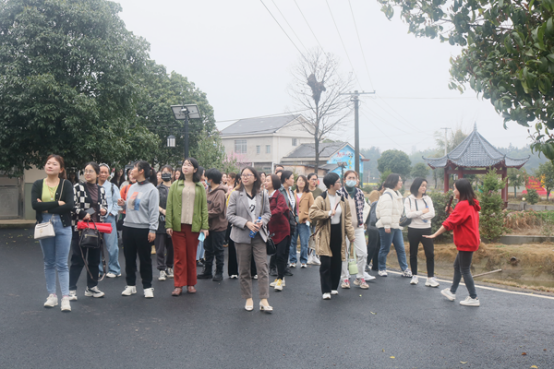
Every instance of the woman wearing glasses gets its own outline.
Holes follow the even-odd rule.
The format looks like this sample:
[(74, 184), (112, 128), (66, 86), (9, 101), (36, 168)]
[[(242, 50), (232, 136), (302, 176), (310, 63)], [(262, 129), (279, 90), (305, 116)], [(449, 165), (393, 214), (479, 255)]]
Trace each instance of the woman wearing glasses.
[(273, 311), (267, 300), (269, 296), (269, 287), (267, 254), (265, 242), (267, 236), (264, 232), (260, 233), (260, 229), (268, 224), (271, 214), (268, 197), (265, 191), (261, 190), (261, 181), (257, 172), (253, 167), (247, 167), (242, 170), (241, 175), (242, 185), (230, 195), (227, 213), (227, 219), (233, 225), (230, 237), (235, 243), (239, 268), (241, 295), (246, 301), (245, 307), (246, 311), (252, 311), (254, 307), (252, 296), (251, 258), (254, 258), (257, 267), (260, 304), (260, 310), (269, 313)]
[(166, 230), (168, 235), (172, 236), (174, 251), (174, 289), (171, 296), (181, 296), (183, 286), (187, 286), (187, 293), (196, 293), (195, 285), (197, 281), (196, 258), (200, 232), (207, 237), (209, 228), (206, 190), (200, 182), (199, 162), (193, 158), (187, 158), (183, 163), (182, 167), (183, 177), (173, 183), (169, 191), (166, 210)]

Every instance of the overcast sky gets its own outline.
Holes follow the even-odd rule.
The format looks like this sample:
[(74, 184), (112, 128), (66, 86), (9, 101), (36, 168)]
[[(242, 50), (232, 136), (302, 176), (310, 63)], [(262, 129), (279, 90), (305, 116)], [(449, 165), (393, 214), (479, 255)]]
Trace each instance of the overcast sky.
[[(363, 97), (360, 115), (361, 148), (376, 146), (383, 150), (400, 149), (409, 153), (415, 148), (422, 150), (435, 146), (433, 133), (442, 127), (461, 128), (466, 132), (471, 131), (475, 122), (480, 133), (495, 146), (523, 146), (529, 143), (527, 129), (513, 122), (504, 131), (503, 120), (488, 101), (479, 99), (470, 88), (465, 94), (449, 90), (449, 58), (458, 54), (459, 49), (435, 40), (419, 39), (407, 33), (408, 27), (396, 15), (393, 21), (387, 20), (376, 0), (328, 0), (331, 12), (323, 0), (270, 0), (159, 0), (121, 0), (123, 11), (120, 15), (130, 31), (145, 38), (151, 45), (151, 58), (186, 77), (207, 94), (209, 102), (214, 107), (218, 128), (223, 128), (237, 119), (281, 113), (300, 109), (286, 91), (291, 79), (291, 68), (298, 60), (301, 52), (319, 45), (340, 57), (343, 73), (353, 72), (356, 77), (356, 90), (377, 91), (375, 96)], [(334, 138), (354, 142), (354, 130), (352, 122), (347, 130)], [(349, 3), (352, 7), (366, 63), (362, 53)], [(295, 45), (288, 38), (270, 14), (275, 16)], [(307, 25), (303, 13), (315, 36)]]

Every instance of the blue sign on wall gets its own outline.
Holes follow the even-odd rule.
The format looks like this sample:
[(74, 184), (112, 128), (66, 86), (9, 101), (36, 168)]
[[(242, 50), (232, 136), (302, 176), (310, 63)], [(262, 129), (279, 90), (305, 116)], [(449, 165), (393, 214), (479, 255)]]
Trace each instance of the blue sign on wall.
[[(346, 166), (344, 167), (344, 171), (351, 170), (355, 170), (355, 151), (350, 145), (346, 145), (346, 146), (334, 155), (327, 162), (327, 164), (337, 164), (341, 162), (345, 162)], [(360, 154), (360, 178), (363, 178), (363, 164), (362, 157)], [(331, 171), (340, 175), (341, 175), (342, 169), (339, 167)]]

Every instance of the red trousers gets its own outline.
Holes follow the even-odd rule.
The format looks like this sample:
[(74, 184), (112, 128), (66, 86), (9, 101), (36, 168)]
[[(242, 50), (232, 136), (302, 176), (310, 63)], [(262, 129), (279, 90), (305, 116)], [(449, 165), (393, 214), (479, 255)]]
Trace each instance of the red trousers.
[(191, 225), (181, 224), (181, 232), (174, 231), (172, 238), (174, 250), (174, 287), (192, 286), (196, 286), (197, 280), (196, 257), (199, 240), (198, 241), (199, 232), (192, 232)]

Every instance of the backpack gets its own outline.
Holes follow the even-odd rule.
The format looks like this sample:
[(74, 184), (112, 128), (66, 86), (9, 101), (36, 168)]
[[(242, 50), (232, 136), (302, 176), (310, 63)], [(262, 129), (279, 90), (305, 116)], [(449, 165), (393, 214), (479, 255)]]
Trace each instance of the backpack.
[(368, 218), (368, 225), (372, 227), (375, 227), (377, 222), (376, 209), (378, 201), (374, 201), (370, 206), (370, 212)]

